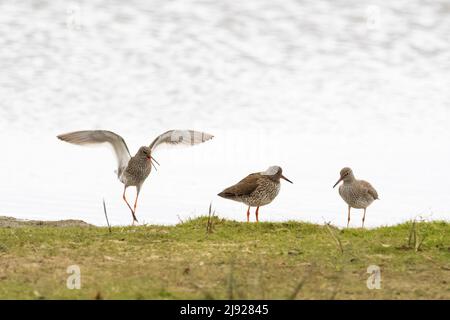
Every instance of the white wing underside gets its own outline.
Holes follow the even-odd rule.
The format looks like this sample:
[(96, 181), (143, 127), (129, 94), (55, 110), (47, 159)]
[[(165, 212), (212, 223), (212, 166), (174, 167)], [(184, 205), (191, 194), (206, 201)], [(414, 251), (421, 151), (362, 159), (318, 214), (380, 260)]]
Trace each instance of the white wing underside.
[(124, 169), (126, 168), (131, 157), (129, 150), (124, 139), (120, 136), (111, 131), (99, 130), (88, 130), (86, 131), (78, 131), (60, 135), (58, 137), (59, 139), (73, 144), (80, 145), (97, 145), (106, 144), (113, 149), (116, 157), (117, 163), (118, 168), (116, 172), (120, 179)]
[[(60, 135), (57, 137), (61, 140), (78, 145), (95, 145), (106, 144), (112, 147), (116, 157), (118, 169), (117, 169), (116, 173), (121, 181), (123, 180), (122, 174), (127, 167), (131, 157), (129, 150), (124, 139), (119, 135), (113, 132), (104, 130), (87, 130), (85, 131), (78, 131)], [(156, 149), (160, 148), (163, 146), (191, 146), (199, 144), (209, 140), (213, 138), (213, 135), (203, 132), (191, 130), (171, 130), (162, 134), (155, 139), (150, 146), (152, 152)]]
[(150, 146), (152, 152), (157, 149), (163, 146), (191, 146), (203, 143), (213, 138), (214, 136), (210, 134), (203, 132), (191, 130), (171, 130), (162, 134), (155, 139)]

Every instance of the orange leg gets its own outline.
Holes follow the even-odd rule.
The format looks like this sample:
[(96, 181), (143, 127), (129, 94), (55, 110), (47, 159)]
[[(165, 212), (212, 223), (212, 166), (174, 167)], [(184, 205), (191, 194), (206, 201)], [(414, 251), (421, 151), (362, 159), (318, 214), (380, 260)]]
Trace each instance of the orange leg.
[(250, 216), (250, 207), (249, 205), (247, 212), (247, 222), (249, 222)]
[(137, 193), (136, 196), (134, 207), (134, 213), (136, 213), (137, 204), (139, 195), (139, 193)]
[(136, 215), (135, 217), (135, 212), (133, 210), (131, 206), (128, 202), (126, 198), (126, 189), (127, 189), (125, 186), (123, 196), (123, 200), (125, 201), (131, 212), (133, 217), (133, 225), (136, 220), (137, 223)]
[(256, 210), (256, 222), (259, 222), (259, 205)]

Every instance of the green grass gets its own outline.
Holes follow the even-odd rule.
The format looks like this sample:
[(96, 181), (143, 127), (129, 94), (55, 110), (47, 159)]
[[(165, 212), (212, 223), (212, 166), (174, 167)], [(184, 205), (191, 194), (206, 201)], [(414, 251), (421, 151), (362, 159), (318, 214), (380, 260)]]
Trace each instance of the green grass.
[[(213, 232), (206, 235), (207, 218), (200, 218), (174, 226), (115, 227), (110, 234), (108, 228), (44, 227), (0, 228), (0, 298), (5, 299), (93, 299), (97, 298), (114, 299), (318, 299), (450, 299), (450, 224), (445, 222), (415, 223), (416, 241), (412, 235), (412, 223), (369, 230), (336, 228), (297, 222), (250, 224), (214, 219)], [(70, 290), (66, 288), (67, 268), (70, 264), (81, 267), (81, 290)], [(369, 276), (367, 269), (371, 264), (381, 267), (381, 290), (369, 290), (365, 284)]]

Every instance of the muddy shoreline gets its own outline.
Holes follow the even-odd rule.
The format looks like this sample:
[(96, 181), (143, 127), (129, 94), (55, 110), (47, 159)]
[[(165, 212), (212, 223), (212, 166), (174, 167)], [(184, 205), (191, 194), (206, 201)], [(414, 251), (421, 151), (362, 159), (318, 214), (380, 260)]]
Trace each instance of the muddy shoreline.
[(81, 220), (64, 220), (54, 221), (32, 220), (26, 220), (5, 216), (0, 216), (0, 228), (9, 228), (32, 227), (96, 227)]

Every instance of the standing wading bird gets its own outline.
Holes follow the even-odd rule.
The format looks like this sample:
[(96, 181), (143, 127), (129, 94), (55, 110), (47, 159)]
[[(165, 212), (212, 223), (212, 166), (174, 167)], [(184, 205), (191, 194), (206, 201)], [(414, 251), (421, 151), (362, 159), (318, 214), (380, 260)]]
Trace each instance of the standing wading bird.
[(278, 194), (280, 190), (280, 179), (283, 179), (291, 183), (294, 183), (282, 175), (282, 169), (278, 166), (272, 166), (265, 171), (251, 174), (236, 184), (226, 189), (218, 194), (220, 197), (244, 203), (248, 206), (247, 215), (247, 222), (249, 222), (250, 212), (250, 207), (257, 207), (256, 212), (256, 221), (259, 222), (259, 207), (266, 205), (272, 202)]
[(348, 220), (347, 227), (349, 226), (350, 220), (350, 212), (351, 208), (364, 209), (364, 214), (362, 220), (362, 228), (364, 228), (365, 216), (367, 207), (375, 200), (379, 199), (377, 192), (374, 188), (369, 182), (362, 180), (357, 180), (355, 177), (351, 168), (345, 167), (340, 172), (340, 178), (333, 187), (334, 188), (343, 180), (343, 184), (339, 187), (339, 193), (342, 198), (348, 205)]
[[(58, 138), (63, 141), (78, 145), (85, 145), (107, 143), (113, 147), (118, 163), (118, 167), (117, 174), (119, 179), (124, 185), (123, 199), (131, 211), (133, 218), (133, 224), (138, 221), (135, 214), (139, 195), (142, 186), (152, 169), (152, 165), (156, 168), (154, 162), (159, 165), (159, 163), (154, 159), (153, 154), (157, 147), (164, 144), (175, 145), (196, 145), (212, 139), (214, 136), (207, 133), (190, 130), (171, 130), (164, 133), (159, 136), (148, 146), (142, 146), (138, 151), (135, 156), (132, 157), (124, 139), (120, 136), (110, 131), (98, 130), (91, 130), (87, 131), (80, 131), (59, 135)], [(131, 186), (135, 186), (137, 191), (133, 210), (126, 197), (126, 189)]]

